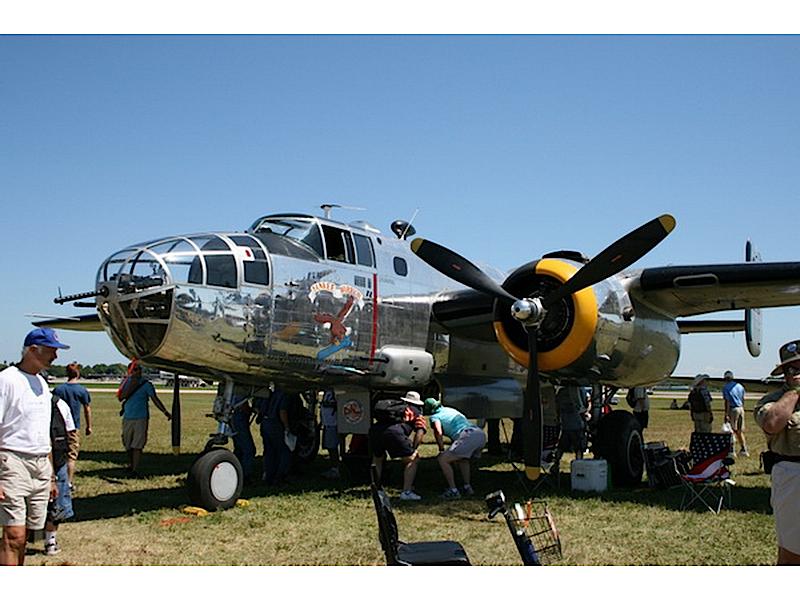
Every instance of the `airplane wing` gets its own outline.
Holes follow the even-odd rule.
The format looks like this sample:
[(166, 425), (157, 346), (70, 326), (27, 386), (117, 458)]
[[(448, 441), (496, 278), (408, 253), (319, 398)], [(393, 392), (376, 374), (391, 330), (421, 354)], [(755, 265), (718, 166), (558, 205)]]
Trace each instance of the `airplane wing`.
[(33, 321), (32, 324), (37, 327), (46, 327), (60, 329), (80, 331), (103, 331), (103, 327), (96, 312), (72, 317), (64, 317), (44, 315), (28, 315), (42, 320)]
[(629, 290), (634, 298), (675, 317), (698, 315), (712, 312), (752, 308), (800, 305), (800, 262), (767, 263), (751, 262), (749, 263), (649, 268), (642, 270)]

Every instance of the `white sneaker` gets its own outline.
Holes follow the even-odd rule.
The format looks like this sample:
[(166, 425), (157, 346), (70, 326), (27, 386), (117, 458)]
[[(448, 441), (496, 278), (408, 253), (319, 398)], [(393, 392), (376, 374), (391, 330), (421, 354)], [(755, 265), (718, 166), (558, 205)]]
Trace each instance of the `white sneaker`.
[(403, 501), (418, 501), (422, 499), (420, 495), (416, 494), (413, 490), (405, 490), (400, 494), (399, 499)]
[(461, 494), (464, 496), (470, 496), (474, 495), (474, 490), (471, 485), (468, 484), (463, 486), (461, 490)]
[(48, 556), (52, 556), (57, 555), (61, 551), (60, 547), (56, 542), (52, 542), (54, 543), (49, 543), (45, 545), (45, 554)]

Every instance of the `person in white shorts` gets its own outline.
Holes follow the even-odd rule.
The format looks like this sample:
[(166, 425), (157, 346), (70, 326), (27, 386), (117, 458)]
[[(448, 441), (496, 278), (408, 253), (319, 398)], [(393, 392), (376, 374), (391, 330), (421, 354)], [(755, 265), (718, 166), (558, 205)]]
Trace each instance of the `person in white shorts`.
[(0, 565), (16, 566), (24, 564), (27, 531), (42, 530), (45, 525), (48, 501), (58, 495), (51, 460), (50, 426), (52, 406), (51, 393), (45, 380), (39, 373), (50, 366), (57, 357), (57, 349), (67, 349), (52, 329), (35, 329), (25, 337), (22, 361), (0, 372), (0, 521), (3, 531), (0, 547)]

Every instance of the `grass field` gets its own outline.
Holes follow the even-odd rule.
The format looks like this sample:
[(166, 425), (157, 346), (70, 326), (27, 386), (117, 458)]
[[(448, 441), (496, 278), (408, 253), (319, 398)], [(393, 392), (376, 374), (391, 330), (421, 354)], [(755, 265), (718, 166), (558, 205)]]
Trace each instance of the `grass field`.
[[(213, 420), (204, 416), (210, 409), (211, 395), (183, 391), (183, 456), (172, 455), (168, 422), (156, 411), (152, 411), (150, 437), (142, 465), (143, 479), (128, 479), (124, 472), (125, 456), (120, 445), (118, 403), (111, 392), (93, 392), (94, 434), (84, 439), (76, 477), (75, 518), (60, 527), (61, 554), (47, 558), (42, 552), (42, 542), (32, 543), (26, 565), (384, 565), (378, 541), (376, 520), (367, 486), (328, 481), (319, 475), (328, 467), (327, 457), (319, 457), (282, 490), (270, 490), (258, 484), (243, 490), (249, 505), (202, 517), (186, 515), (180, 508), (188, 502), (184, 489), (186, 471), (214, 427)], [(748, 413), (746, 428), (752, 457), (738, 458), (734, 468), (733, 508), (716, 516), (708, 512), (679, 512), (681, 490), (614, 489), (600, 495), (570, 492), (568, 456), (563, 460), (560, 490), (543, 485), (539, 492), (548, 503), (561, 532), (564, 565), (774, 565), (775, 539), (769, 504), (769, 478), (759, 471), (758, 454), (764, 447), (764, 439)], [(474, 565), (517, 565), (521, 563), (502, 518), (487, 521), (482, 497), (500, 488), (512, 502), (530, 498), (526, 485), (509, 464), (485, 455), (473, 476), (477, 497), (455, 501), (439, 500), (444, 483), (435, 460), (436, 448), (430, 433), (426, 440), (416, 486), (424, 500), (410, 505), (394, 502), (401, 535), (405, 541), (455, 539), (464, 545)], [(687, 446), (692, 424), (687, 411), (668, 410), (669, 398), (653, 398), (646, 441), (665, 440), (672, 449)], [(394, 497), (399, 491), (400, 469), (394, 466), (388, 490)], [(721, 424), (721, 413), (715, 413), (715, 431)], [(169, 393), (161, 394), (168, 406)]]

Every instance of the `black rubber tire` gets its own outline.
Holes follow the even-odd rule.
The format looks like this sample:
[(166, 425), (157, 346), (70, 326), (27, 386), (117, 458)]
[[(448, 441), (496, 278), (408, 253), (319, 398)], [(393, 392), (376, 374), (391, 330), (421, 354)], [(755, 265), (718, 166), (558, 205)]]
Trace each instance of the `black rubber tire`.
[(187, 480), (187, 485), (190, 501), (195, 505), (210, 511), (222, 510), (234, 506), (241, 493), (244, 479), (243, 470), (239, 461), (233, 453), (223, 448), (213, 448), (198, 457), (190, 468)]
[(631, 487), (641, 483), (644, 470), (643, 437), (637, 421), (630, 412), (622, 410), (616, 410), (603, 417), (599, 421), (593, 445), (593, 451), (595, 455), (606, 459), (611, 471), (612, 483), (619, 487)]
[(318, 427), (314, 426), (313, 431), (308, 431), (304, 428), (298, 432), (298, 438), (296, 447), (294, 453), (295, 457), (304, 463), (309, 463), (313, 462), (318, 454), (320, 446), (320, 431)]

